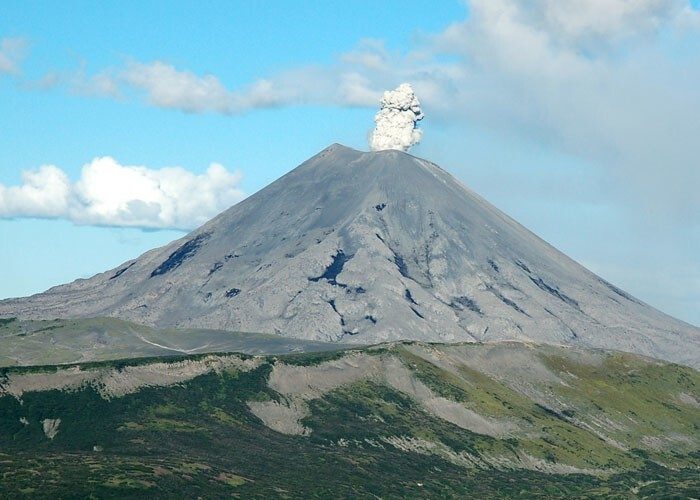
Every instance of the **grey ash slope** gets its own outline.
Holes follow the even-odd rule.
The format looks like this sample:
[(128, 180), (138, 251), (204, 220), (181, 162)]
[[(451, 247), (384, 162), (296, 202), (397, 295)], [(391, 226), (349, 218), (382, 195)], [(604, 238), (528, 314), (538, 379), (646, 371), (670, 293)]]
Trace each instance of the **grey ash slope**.
[(33, 318), (112, 316), (160, 327), (191, 327), (275, 333), (305, 339), (365, 343), (403, 339), (446, 342), (465, 341), (523, 340), (624, 350), (697, 366), (700, 362), (700, 329), (671, 318), (617, 289), (547, 244), (431, 163), (397, 151), (365, 153), (334, 144), (259, 192), (226, 211), (182, 239), (150, 252), (113, 270), (27, 298), (0, 301), (0, 315)]

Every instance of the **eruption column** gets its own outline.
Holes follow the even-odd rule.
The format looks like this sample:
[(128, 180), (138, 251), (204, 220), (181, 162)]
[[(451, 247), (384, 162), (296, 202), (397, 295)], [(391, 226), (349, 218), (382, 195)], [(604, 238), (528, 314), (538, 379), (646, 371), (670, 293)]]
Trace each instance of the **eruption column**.
[(420, 141), (422, 136), (422, 131), (416, 127), (417, 122), (424, 118), (419, 101), (415, 95), (412, 87), (409, 83), (404, 83), (392, 91), (385, 91), (380, 102), (381, 108), (375, 116), (376, 126), (370, 138), (370, 148), (374, 151), (392, 149), (406, 151), (412, 146)]

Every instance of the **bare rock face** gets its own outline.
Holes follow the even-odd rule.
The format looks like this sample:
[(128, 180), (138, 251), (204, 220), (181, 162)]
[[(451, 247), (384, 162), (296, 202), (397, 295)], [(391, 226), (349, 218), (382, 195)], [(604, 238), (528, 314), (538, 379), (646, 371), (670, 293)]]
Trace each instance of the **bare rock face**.
[(700, 362), (700, 329), (666, 316), (588, 271), (489, 204), (432, 163), (398, 151), (360, 152), (334, 144), (270, 185), (183, 238), (107, 272), (30, 297), (0, 301), (0, 316), (35, 318), (111, 316), (156, 326), (211, 328), (270, 333), (305, 339), (365, 343), (404, 339), (431, 341), (488, 341), (509, 339), (619, 349), (698, 366)]
[(53, 440), (58, 433), (58, 429), (62, 420), (60, 419), (43, 419), (42, 424), (43, 430), (45, 435), (48, 439)]

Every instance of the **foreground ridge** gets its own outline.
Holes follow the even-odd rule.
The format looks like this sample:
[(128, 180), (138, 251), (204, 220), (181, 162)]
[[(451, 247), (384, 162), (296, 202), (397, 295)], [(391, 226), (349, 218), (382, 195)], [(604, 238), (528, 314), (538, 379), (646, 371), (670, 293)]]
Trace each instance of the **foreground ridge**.
[(460, 496), (474, 492), (494, 497), (529, 496), (665, 495), (692, 496), (697, 492), (700, 442), (694, 425), (700, 417), (699, 373), (693, 369), (621, 353), (510, 342), (453, 345), (401, 342), (345, 351), (277, 356), (215, 354), (106, 362), (59, 367), (8, 368), (0, 370), (0, 465), (5, 495), (90, 496), (216, 495), (267, 496), (282, 493), (292, 497), (329, 495), (422, 496)]

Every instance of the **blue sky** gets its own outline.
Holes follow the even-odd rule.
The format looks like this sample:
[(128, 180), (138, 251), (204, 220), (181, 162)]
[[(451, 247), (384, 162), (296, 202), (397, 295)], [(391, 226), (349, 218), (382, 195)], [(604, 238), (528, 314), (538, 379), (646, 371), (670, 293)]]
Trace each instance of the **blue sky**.
[[(413, 84), (426, 112), (423, 141), (410, 152), (435, 161), (517, 220), (595, 272), (664, 311), (700, 325), (700, 181), (698, 164), (700, 123), (696, 111), (700, 102), (700, 26), (696, 4), (681, 0), (609, 0), (601, 12), (596, 0), (517, 0), (341, 2), (38, 2), (5, 0), (0, 10), (0, 297), (25, 295), (110, 268), (148, 249), (166, 243), (226, 205), (256, 191), (334, 141), (365, 150), (381, 92), (407, 80)], [(27, 182), (22, 173), (47, 165), (41, 176), (66, 188), (63, 205), (52, 198), (60, 189), (40, 193), (15, 190)], [(150, 192), (164, 184), (163, 167), (177, 167), (178, 179), (189, 172), (188, 184), (170, 193)], [(164, 208), (156, 213), (140, 206), (114, 212), (125, 196), (120, 190)], [(197, 192), (197, 203), (186, 207), (165, 195)], [(126, 188), (143, 181), (141, 196)]]

